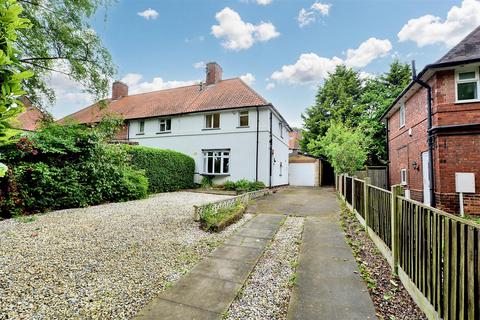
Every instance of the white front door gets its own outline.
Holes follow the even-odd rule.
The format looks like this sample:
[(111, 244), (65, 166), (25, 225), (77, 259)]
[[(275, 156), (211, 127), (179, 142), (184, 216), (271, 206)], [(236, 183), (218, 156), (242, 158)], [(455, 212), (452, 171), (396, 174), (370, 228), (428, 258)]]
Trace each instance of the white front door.
[(428, 205), (432, 204), (431, 203), (430, 194), (430, 186), (429, 165), (429, 156), (428, 152), (423, 152), (422, 155), (422, 162), (423, 182), (423, 195), (424, 203)]

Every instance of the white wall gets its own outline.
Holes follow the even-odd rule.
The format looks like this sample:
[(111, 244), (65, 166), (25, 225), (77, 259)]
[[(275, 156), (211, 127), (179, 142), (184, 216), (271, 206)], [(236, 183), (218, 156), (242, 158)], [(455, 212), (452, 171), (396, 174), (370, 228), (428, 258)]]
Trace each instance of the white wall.
[[(205, 119), (205, 113), (194, 113), (171, 117), (171, 133), (158, 133), (159, 123), (159, 118), (153, 118), (143, 119), (145, 126), (144, 134), (138, 135), (139, 120), (129, 120), (129, 140), (137, 142), (141, 145), (179, 151), (194, 158), (196, 165), (196, 182), (200, 182), (203, 169), (203, 156), (202, 149), (230, 149), (230, 174), (226, 176), (219, 176), (215, 178), (214, 183), (222, 183), (228, 180), (236, 181), (243, 178), (253, 181), (255, 180), (256, 148), (256, 108), (245, 108), (249, 113), (249, 128), (239, 128), (239, 109), (228, 111), (222, 111), (220, 117), (220, 129), (210, 130), (204, 129)], [(287, 131), (284, 127), (283, 139), (279, 135), (278, 119), (274, 114), (273, 119), (273, 130), (274, 134), (273, 141), (275, 162), (273, 166), (272, 179), (272, 186), (288, 183), (288, 136)], [(264, 107), (259, 110), (260, 117), (259, 136), (259, 181), (264, 182), (268, 187), (269, 181), (269, 121), (270, 109)], [(282, 176), (279, 175), (279, 162), (283, 164)]]

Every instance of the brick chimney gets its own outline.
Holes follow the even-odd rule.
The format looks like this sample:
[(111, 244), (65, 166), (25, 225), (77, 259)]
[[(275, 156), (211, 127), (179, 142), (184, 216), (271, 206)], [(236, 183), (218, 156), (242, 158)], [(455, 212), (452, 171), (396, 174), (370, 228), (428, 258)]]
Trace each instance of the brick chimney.
[(120, 81), (115, 81), (112, 86), (112, 100), (117, 100), (121, 98), (122, 97), (128, 96), (128, 86), (124, 83)]
[(215, 62), (211, 62), (206, 64), (206, 85), (210, 85), (215, 84), (218, 82), (222, 80), (222, 68)]

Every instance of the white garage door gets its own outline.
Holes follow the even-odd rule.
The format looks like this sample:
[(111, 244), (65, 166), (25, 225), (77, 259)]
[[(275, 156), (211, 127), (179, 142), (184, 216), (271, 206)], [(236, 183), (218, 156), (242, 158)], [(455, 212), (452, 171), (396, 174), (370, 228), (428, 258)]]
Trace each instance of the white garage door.
[(315, 186), (315, 171), (316, 163), (289, 163), (289, 184), (293, 186)]

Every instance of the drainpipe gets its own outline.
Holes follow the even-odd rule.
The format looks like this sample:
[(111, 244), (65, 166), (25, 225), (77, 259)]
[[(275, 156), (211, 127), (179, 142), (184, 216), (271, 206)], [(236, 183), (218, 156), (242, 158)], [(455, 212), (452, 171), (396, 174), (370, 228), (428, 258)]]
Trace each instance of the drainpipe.
[(272, 111), (270, 111), (269, 121), (270, 125), (269, 132), (269, 186), (271, 189), (272, 185), (272, 152), (273, 148), (272, 143), (273, 143), (272, 130)]
[(256, 110), (256, 150), (256, 169), (255, 167), (256, 172), (256, 176), (255, 181), (258, 182), (258, 169), (259, 155), (258, 150), (259, 152), (259, 108), (257, 105)]
[(432, 87), (417, 77), (415, 67), (415, 61), (412, 61), (412, 80), (420, 85), (427, 90), (427, 106), (428, 106), (427, 110), (428, 114), (427, 125), (428, 126), (427, 130), (427, 134), (428, 138), (427, 139), (428, 146), (429, 164), (430, 192), (430, 201), (431, 201), (430, 205), (435, 208), (435, 198), (434, 187), (435, 183), (434, 178), (433, 149), (433, 136), (431, 131), (432, 125)]

